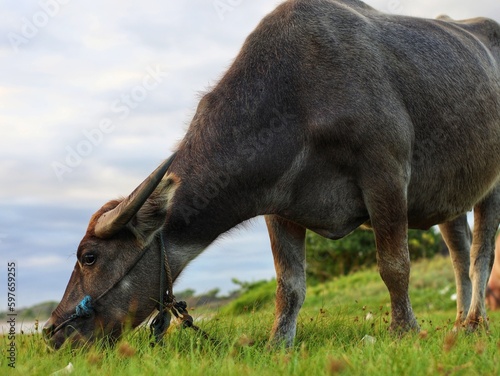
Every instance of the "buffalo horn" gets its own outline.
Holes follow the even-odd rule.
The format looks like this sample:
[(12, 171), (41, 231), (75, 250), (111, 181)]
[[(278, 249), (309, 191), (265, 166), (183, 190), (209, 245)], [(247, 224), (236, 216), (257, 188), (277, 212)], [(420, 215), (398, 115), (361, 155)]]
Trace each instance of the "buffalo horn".
[(95, 235), (100, 238), (108, 238), (114, 235), (128, 223), (139, 210), (160, 183), (174, 159), (176, 154), (175, 152), (170, 158), (166, 160), (149, 175), (134, 191), (117, 206), (113, 209), (103, 214), (97, 221), (95, 228)]

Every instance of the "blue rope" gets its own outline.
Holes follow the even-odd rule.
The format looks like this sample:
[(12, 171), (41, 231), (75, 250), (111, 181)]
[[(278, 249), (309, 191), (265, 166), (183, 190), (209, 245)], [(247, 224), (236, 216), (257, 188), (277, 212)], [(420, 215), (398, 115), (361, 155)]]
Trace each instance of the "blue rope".
[(76, 306), (75, 311), (76, 317), (79, 317), (90, 316), (93, 310), (93, 308), (91, 302), (92, 298), (88, 295), (82, 299), (82, 301)]

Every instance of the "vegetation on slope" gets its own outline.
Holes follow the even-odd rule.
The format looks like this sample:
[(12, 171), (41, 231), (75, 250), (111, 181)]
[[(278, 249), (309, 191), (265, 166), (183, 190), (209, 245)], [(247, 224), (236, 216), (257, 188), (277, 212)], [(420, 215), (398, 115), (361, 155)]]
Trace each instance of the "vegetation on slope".
[[(63, 349), (57, 352), (48, 352), (39, 334), (21, 335), (16, 338), (18, 351), (15, 370), (8, 368), (5, 357), (0, 358), (0, 374), (18, 375), (46, 375), (63, 368), (71, 362), (74, 367), (73, 375), (142, 375), (146, 374), (205, 375), (337, 375), (500, 375), (500, 313), (491, 313), (489, 334), (483, 332), (468, 335), (462, 331), (455, 335), (451, 332), (455, 313), (453, 272), (448, 258), (437, 257), (431, 260), (421, 260), (413, 264), (411, 280), (411, 296), (422, 331), (397, 337), (387, 331), (390, 319), (388, 293), (375, 268), (369, 269), (310, 287), (299, 320), (296, 343), (293, 349), (269, 349), (267, 340), (273, 321), (273, 309), (274, 281), (247, 285), (247, 291), (238, 298), (216, 312), (201, 312), (198, 308), (194, 310), (199, 325), (216, 340), (210, 341), (194, 331), (172, 327), (167, 334), (163, 344), (151, 347), (148, 328), (142, 328), (128, 333), (113, 347), (101, 342), (80, 350)], [(2, 349), (9, 345), (5, 335), (0, 340)]]

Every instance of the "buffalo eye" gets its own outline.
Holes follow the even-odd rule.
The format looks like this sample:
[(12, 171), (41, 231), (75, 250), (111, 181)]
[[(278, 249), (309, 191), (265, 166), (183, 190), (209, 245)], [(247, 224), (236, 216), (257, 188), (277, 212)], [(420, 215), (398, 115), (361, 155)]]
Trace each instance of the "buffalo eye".
[(83, 264), (87, 266), (93, 265), (95, 263), (96, 259), (96, 255), (95, 255), (91, 253), (86, 253), (82, 258)]

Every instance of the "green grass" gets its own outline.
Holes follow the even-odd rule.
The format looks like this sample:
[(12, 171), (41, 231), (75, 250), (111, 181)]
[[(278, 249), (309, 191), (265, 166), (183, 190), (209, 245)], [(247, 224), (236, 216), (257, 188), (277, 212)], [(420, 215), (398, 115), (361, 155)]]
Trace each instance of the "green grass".
[[(17, 337), (18, 352), (15, 370), (9, 370), (2, 350), (0, 375), (47, 375), (66, 366), (70, 361), (74, 367), (73, 375), (215, 375), (320, 375), (324, 374), (369, 375), (500, 375), (500, 312), (490, 313), (490, 333), (469, 334), (461, 333), (455, 336), (451, 332), (454, 316), (454, 302), (449, 298), (454, 291), (453, 276), (449, 260), (437, 258), (413, 263), (411, 292), (414, 309), (422, 329), (421, 333), (410, 333), (398, 339), (387, 331), (390, 315), (388, 293), (375, 269), (366, 270), (309, 288), (306, 302), (300, 316), (295, 347), (289, 350), (267, 348), (267, 341), (273, 318), (273, 306), (274, 282), (259, 284), (209, 318), (198, 324), (219, 342), (214, 343), (187, 329), (171, 328), (167, 334), (163, 346), (149, 347), (148, 329), (144, 328), (127, 333), (114, 348), (101, 344), (74, 351), (67, 349), (49, 353), (39, 335), (21, 335)], [(375, 338), (375, 344), (363, 340), (365, 334)], [(208, 315), (201, 309), (195, 309), (194, 315)], [(8, 344), (4, 336), (0, 341), (2, 349)]]

